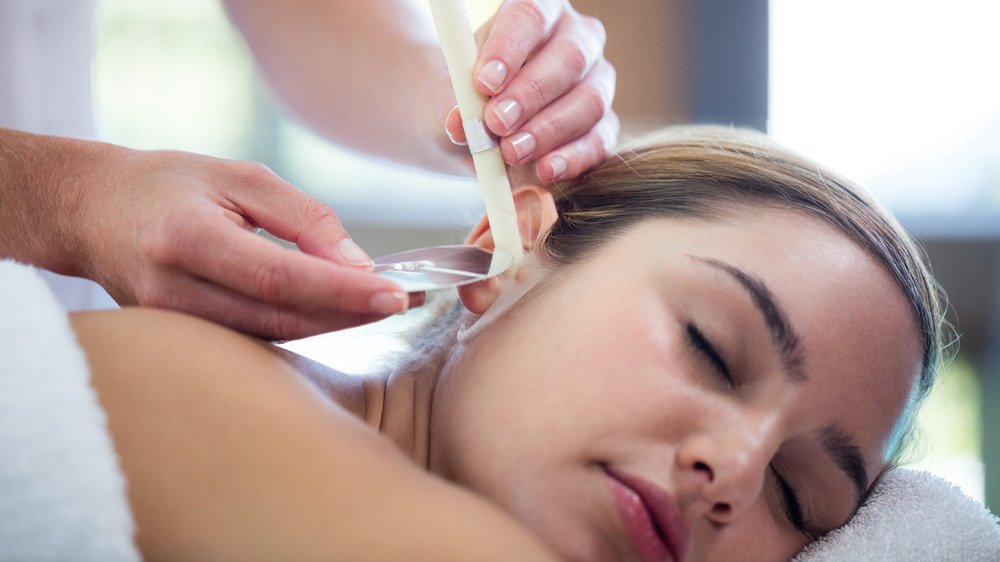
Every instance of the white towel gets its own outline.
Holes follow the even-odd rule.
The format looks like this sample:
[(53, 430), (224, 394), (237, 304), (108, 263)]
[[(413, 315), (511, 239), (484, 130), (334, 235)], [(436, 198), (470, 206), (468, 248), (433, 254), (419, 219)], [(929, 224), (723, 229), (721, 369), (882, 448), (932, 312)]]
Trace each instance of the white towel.
[[(0, 561), (92, 560), (114, 562), (140, 560), (132, 540), (134, 525), (125, 494), (125, 485), (99, 403), (90, 385), (85, 357), (76, 342), (66, 316), (37, 272), (26, 266), (0, 260)], [(997, 518), (948, 482), (928, 473), (897, 469), (889, 472), (849, 524), (815, 541), (796, 557), (795, 562), (909, 560), (945, 561), (1000, 560), (1000, 529)]]
[(89, 371), (84, 353), (78, 345), (66, 314), (36, 270), (13, 262), (0, 260), (0, 561), (137, 561), (141, 559), (133, 542), (134, 524), (125, 493), (125, 483), (97, 396), (89, 384)]
[(830, 533), (811, 544), (795, 558), (795, 562), (842, 561), (881, 561), (894, 560), (919, 561), (1000, 561), (1000, 521), (979, 503), (964, 495), (959, 488), (931, 473), (901, 469), (895, 469), (888, 472), (865, 503), (847, 525)]

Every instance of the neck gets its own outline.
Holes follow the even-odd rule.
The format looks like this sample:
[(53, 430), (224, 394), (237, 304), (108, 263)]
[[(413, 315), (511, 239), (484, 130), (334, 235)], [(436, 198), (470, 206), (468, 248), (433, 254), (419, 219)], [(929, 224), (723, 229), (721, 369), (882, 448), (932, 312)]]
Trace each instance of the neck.
[(431, 405), (433, 393), (441, 368), (445, 361), (445, 353), (435, 353), (403, 366), (388, 375), (368, 380), (365, 385), (366, 409), (365, 421), (393, 442), (419, 466), (427, 468), (429, 462)]
[(312, 381), (321, 391), (340, 406), (392, 441), (419, 466), (428, 468), (431, 400), (438, 376), (447, 356), (446, 352), (437, 349), (406, 364), (388, 374), (377, 374), (362, 376), (348, 375), (279, 347), (272, 347), (272, 351), (279, 356), (301, 375)]

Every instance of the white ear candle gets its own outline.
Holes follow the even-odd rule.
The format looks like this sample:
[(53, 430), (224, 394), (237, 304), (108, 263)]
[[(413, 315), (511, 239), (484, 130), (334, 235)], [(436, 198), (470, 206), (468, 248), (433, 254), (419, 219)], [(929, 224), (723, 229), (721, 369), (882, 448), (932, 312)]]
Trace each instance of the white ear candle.
[(499, 249), (505, 250), (513, 256), (514, 264), (510, 271), (515, 271), (523, 260), (523, 252), (517, 225), (517, 216), (505, 165), (499, 146), (486, 129), (483, 118), (487, 97), (479, 92), (474, 85), (473, 71), (477, 56), (477, 49), (463, 0), (428, 0), (447, 64), (472, 155), (495, 245)]

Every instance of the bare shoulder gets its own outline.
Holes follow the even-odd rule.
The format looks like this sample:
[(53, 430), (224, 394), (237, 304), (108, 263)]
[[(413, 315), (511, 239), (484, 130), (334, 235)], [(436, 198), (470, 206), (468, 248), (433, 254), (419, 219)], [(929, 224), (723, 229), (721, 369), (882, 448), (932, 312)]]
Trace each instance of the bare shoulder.
[(139, 529), (137, 541), (146, 559), (306, 560), (315, 559), (376, 560), (511, 560), (550, 559), (534, 538), (509, 517), (476, 496), (432, 476), (408, 460), (395, 446), (331, 399), (298, 370), (297, 364), (268, 344), (186, 315), (146, 309), (73, 314), (72, 323), (92, 369), (92, 382), (108, 415), (108, 424), (128, 482), (129, 498)]

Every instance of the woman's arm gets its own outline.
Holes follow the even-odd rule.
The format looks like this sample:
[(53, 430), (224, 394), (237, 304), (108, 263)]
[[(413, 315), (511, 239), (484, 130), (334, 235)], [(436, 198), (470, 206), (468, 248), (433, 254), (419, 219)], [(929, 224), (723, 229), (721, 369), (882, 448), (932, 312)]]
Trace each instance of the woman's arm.
[(490, 504), (419, 469), (389, 442), (322, 393), (267, 344), (184, 315), (144, 309), (74, 314), (72, 322), (91, 365), (92, 382), (107, 413), (109, 427), (128, 482), (129, 499), (138, 524), (138, 544), (146, 559), (297, 560), (549, 560), (553, 559), (527, 531)]

